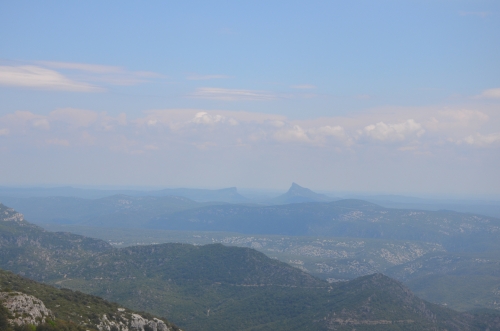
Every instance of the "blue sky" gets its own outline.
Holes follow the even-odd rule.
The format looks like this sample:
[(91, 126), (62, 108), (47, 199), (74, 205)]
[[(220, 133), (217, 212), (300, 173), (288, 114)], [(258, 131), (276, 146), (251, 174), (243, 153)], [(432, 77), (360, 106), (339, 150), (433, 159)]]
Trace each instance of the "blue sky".
[(214, 187), (285, 188), (293, 181), (305, 186), (325, 190), (426, 194), (500, 195), (500, 3), (496, 1), (392, 1), (366, 1), (277, 1), (105, 2), (19, 1), (0, 4), (0, 150), (4, 159), (0, 164), (0, 185), (116, 185)]

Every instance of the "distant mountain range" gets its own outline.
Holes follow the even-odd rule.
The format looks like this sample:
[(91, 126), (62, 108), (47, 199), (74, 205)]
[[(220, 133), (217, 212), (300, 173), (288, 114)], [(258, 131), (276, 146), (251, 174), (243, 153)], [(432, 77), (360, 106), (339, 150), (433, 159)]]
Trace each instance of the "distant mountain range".
[[(70, 187), (48, 188), (12, 188), (0, 187), (0, 199), (17, 198), (37, 198), (60, 197), (88, 199), (101, 199), (116, 195), (126, 195), (132, 197), (161, 197), (172, 196), (183, 197), (198, 202), (248, 203), (257, 202), (245, 197), (238, 192), (236, 187), (225, 188), (212, 190), (208, 189), (201, 189), (181, 188), (154, 190), (112, 190), (82, 189)], [(293, 182), (287, 193), (274, 198), (263, 200), (259, 200), (260, 203), (275, 204), (282, 204), (304, 202), (317, 202), (332, 201), (334, 199), (323, 194), (316, 193)]]
[[(117, 250), (102, 241), (69, 234), (47, 232), (29, 223), (16, 211), (0, 205), (0, 266), (31, 278), (101, 296), (130, 308), (147, 311), (167, 318), (187, 330), (353, 330), (477, 330), (500, 330), (499, 317), (494, 311), (483, 313), (460, 313), (420, 300), (400, 283), (380, 274), (366, 276), (352, 281), (330, 284), (249, 248), (227, 247), (220, 245), (195, 246), (184, 244), (169, 244), (129, 247)], [(92, 308), (92, 300), (82, 301)], [(31, 293), (39, 293), (35, 287)]]
[[(134, 197), (122, 195), (116, 195), (110, 197), (95, 199), (87, 199), (66, 197), (22, 198), (1, 198), (7, 203), (38, 223), (73, 224), (113, 228), (135, 228), (189, 231), (217, 231), (236, 232), (246, 234), (267, 234), (305, 236), (323, 236), (390, 239), (395, 240), (414, 240), (438, 243), (453, 251), (478, 250), (500, 246), (496, 233), (500, 227), (500, 219), (477, 215), (460, 213), (451, 211), (428, 211), (385, 208), (369, 202), (351, 199), (328, 202), (312, 202), (272, 205), (234, 204), (210, 202), (200, 203), (186, 198), (174, 196), (148, 197)], [(306, 196), (327, 199), (297, 185), (293, 185), (289, 192), (282, 197), (282, 201)]]
[(235, 187), (212, 190), (208, 189), (195, 189), (183, 188), (173, 189), (151, 190), (129, 190), (125, 189), (121, 190), (116, 189), (110, 190), (88, 189), (82, 189), (70, 187), (46, 188), (14, 188), (0, 187), (0, 199), (7, 198), (29, 198), (66, 197), (88, 199), (99, 199), (117, 195), (125, 195), (135, 197), (156, 197), (175, 196), (182, 197), (199, 202), (218, 202), (239, 203), (248, 202), (249, 200), (238, 193)]
[[(123, 189), (85, 189), (69, 187), (42, 188), (38, 187), (30, 188), (20, 188), (0, 187), (0, 201), (13, 206), (12, 198), (39, 198), (58, 197), (92, 199), (106, 198), (115, 195), (124, 195), (132, 197), (159, 197), (174, 196), (183, 197), (198, 202), (238, 203), (257, 204), (284, 204), (306, 202), (326, 202), (340, 199), (323, 194), (319, 194), (293, 183), (288, 192), (273, 198), (269, 193), (259, 195), (254, 192), (248, 197), (239, 193), (235, 187), (211, 190), (210, 189), (174, 188), (155, 190)], [(479, 214), (492, 217), (500, 218), (500, 201), (485, 200), (429, 199), (395, 195), (350, 195), (343, 196), (343, 199), (358, 199), (372, 202), (387, 208), (418, 209), (433, 211), (444, 210), (449, 210)]]

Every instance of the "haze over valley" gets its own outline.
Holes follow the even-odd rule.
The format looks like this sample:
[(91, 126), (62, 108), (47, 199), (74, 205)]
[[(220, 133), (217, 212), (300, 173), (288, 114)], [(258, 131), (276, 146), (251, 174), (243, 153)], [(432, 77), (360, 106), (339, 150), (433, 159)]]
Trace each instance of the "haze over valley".
[(379, 330), (500, 331), (500, 42), (500, 2), (495, 0), (239, 1), (190, 1), (106, 2), (90, 0), (83, 2), (3, 1), (0, 8), (0, 331), (134, 331)]

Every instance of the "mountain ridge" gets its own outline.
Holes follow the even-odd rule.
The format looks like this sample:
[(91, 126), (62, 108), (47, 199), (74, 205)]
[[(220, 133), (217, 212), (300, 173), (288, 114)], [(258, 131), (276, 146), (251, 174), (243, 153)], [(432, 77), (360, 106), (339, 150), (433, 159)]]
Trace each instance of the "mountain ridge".
[[(248, 248), (237, 248), (220, 245), (195, 246), (184, 244), (171, 244), (140, 246), (115, 249), (100, 245), (101, 252), (84, 254), (86, 238), (81, 236), (53, 234), (31, 225), (13, 210), (0, 205), (0, 247), (6, 254), (0, 263), (2, 267), (63, 286), (101, 296), (137, 310), (146, 310), (161, 316), (166, 316), (175, 323), (190, 330), (227, 330), (244, 329), (267, 330), (271, 327), (276, 330), (350, 330), (367, 326), (379, 325), (388, 330), (460, 330), (459, 323), (467, 326), (469, 330), (480, 330), (476, 323), (484, 315), (466, 315), (428, 303), (416, 297), (400, 283), (385, 276), (376, 274), (337, 284), (329, 284), (281, 262), (270, 259), (263, 254)], [(485, 321), (487, 326), (493, 326), (496, 315)], [(55, 245), (60, 252), (47, 250)], [(49, 261), (50, 268), (39, 261)], [(21, 240), (5, 240), (5, 238), (21, 238)], [(428, 314), (426, 309), (430, 310), (435, 318)], [(46, 239), (52, 236), (55, 242)]]

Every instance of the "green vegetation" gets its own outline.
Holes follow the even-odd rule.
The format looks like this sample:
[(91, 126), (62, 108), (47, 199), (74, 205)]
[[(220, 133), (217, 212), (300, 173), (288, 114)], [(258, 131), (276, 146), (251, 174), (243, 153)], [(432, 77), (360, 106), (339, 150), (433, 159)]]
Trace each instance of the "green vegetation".
[[(464, 324), (471, 330), (481, 330), (478, 320), (492, 330), (497, 314), (463, 314), (420, 300), (400, 283), (380, 274), (370, 275), (347, 282), (331, 284), (249, 248), (227, 247), (219, 244), (202, 246), (183, 244), (168, 244), (130, 247), (115, 249), (101, 242), (74, 235), (47, 232), (15, 217), (16, 213), (1, 206), (0, 215), (11, 220), (1, 222), (0, 241), (2, 252), (8, 252), (2, 257), (1, 266), (17, 272), (29, 273), (31, 277), (82, 292), (73, 292), (61, 289), (55, 299), (34, 286), (32, 294), (48, 302), (47, 307), (63, 306), (58, 300), (68, 300), (64, 305), (71, 308), (71, 302), (78, 303), (79, 314), (87, 321), (92, 321), (92, 308), (99, 312), (106, 311), (106, 306), (93, 301), (84, 292), (100, 296), (135, 310), (144, 310), (159, 316), (164, 316), (187, 330), (326, 330), (332, 328), (342, 330), (377, 328), (392, 330), (459, 330)], [(16, 281), (9, 280), (4, 286), (17, 291)], [(71, 318), (71, 311), (55, 310), (60, 316)], [(117, 304), (113, 304), (112, 310), (116, 312)]]
[(115, 247), (175, 242), (202, 245), (213, 243), (252, 248), (264, 253), (268, 256), (289, 264), (320, 278), (332, 281), (347, 280), (374, 273), (383, 273), (401, 281), (420, 297), (432, 302), (438, 303), (460, 311), (482, 308), (500, 308), (500, 256), (494, 245), (485, 251), (463, 252), (448, 252), (442, 244), (414, 241), (390, 240), (384, 239), (315, 237), (264, 235), (247, 235), (223, 232), (204, 232), (134, 229), (109, 229), (103, 232), (102, 228), (73, 226), (62, 227), (67, 231), (106, 240)]
[[(43, 301), (46, 307), (52, 311), (55, 316), (55, 320), (47, 322), (36, 327), (36, 331), (44, 331), (49, 330), (60, 331), (79, 331), (91, 329), (96, 331), (100, 321), (100, 317), (106, 314), (108, 319), (112, 320), (117, 318), (124, 313), (127, 317), (136, 312), (124, 308), (116, 303), (106, 301), (99, 297), (64, 288), (57, 288), (24, 278), (7, 271), (0, 270), (0, 292), (4, 291), (11, 292), (11, 291), (20, 292), (33, 296)], [(4, 306), (0, 304), (0, 330), (10, 330), (2, 328), (8, 316), (8, 311)], [(151, 320), (154, 316), (148, 313), (141, 312), (140, 315)], [(178, 330), (174, 325), (167, 322), (165, 323), (175, 330)], [(13, 328), (13, 331), (24, 330), (23, 327)]]
[[(12, 325), (6, 324), (3, 328), (0, 324), (0, 330), (5, 331), (91, 331), (83, 327), (75, 324), (75, 323), (62, 320), (56, 320), (54, 321), (49, 321), (45, 323), (40, 324), (36, 326), (34, 325)], [(0, 311), (0, 320), (2, 317), (3, 311)], [(8, 314), (3, 317), (7, 318)]]

